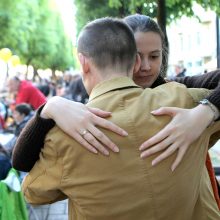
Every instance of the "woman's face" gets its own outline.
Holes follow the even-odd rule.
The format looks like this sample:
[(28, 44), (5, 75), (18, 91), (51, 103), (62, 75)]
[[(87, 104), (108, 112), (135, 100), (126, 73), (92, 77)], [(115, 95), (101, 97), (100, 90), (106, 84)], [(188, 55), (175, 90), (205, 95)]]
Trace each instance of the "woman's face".
[(133, 75), (133, 79), (136, 84), (144, 88), (151, 87), (151, 86), (157, 78), (160, 72), (162, 61), (162, 43), (160, 35), (154, 32), (137, 32), (134, 34), (138, 53), (139, 53), (141, 60), (141, 66), (138, 72), (134, 73)]

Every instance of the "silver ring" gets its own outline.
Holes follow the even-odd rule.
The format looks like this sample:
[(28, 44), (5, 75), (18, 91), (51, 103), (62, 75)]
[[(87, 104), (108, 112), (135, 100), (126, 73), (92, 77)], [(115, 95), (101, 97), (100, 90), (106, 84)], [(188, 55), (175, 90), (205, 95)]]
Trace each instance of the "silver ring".
[(81, 136), (85, 136), (88, 132), (85, 128), (83, 131), (82, 129)]

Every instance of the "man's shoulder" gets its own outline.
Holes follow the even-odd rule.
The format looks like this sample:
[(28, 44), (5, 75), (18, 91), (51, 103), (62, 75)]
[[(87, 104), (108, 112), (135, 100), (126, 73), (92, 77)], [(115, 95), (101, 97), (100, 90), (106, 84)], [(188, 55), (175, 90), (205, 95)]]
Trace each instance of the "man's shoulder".
[(164, 84), (157, 87), (153, 89), (145, 89), (142, 94), (142, 101), (147, 103), (150, 107), (153, 110), (162, 107), (172, 107), (187, 108), (191, 108), (195, 106), (195, 102), (189, 91), (186, 86), (175, 82), (170, 82), (165, 84)]
[(47, 134), (45, 138), (45, 142), (46, 141), (50, 140), (57, 141), (60, 139), (66, 138), (67, 135), (67, 137), (69, 136), (56, 125), (47, 133)]
[(62, 130), (57, 126), (54, 126), (47, 134), (45, 138), (45, 144), (53, 145), (60, 150), (61, 152), (64, 147), (68, 147), (70, 145), (75, 145), (77, 142), (71, 137)]
[(187, 90), (187, 87), (183, 84), (173, 81), (171, 81), (166, 83), (165, 83), (155, 88), (155, 89), (159, 88), (174, 89), (183, 89)]
[(182, 98), (184, 95), (184, 94), (191, 97), (195, 102), (197, 102), (199, 101), (210, 94), (211, 91), (207, 89), (201, 88), (188, 88), (183, 84), (176, 82), (169, 82), (167, 83), (157, 87), (158, 91), (161, 90), (162, 90), (166, 93), (168, 93), (173, 96), (174, 95), (181, 95)]
[(175, 82), (167, 82), (167, 83), (160, 85), (154, 88), (148, 88), (144, 89), (142, 93), (145, 94), (153, 94), (158, 96), (159, 99), (160, 95), (166, 95), (168, 97), (172, 96), (173, 97), (181, 93), (184, 95), (184, 93), (187, 94), (189, 94), (188, 89), (185, 85)]

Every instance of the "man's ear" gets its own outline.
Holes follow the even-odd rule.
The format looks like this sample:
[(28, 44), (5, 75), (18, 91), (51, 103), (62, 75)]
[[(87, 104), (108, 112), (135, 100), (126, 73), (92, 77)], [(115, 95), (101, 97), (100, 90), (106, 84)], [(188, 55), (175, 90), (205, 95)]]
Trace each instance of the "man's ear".
[(141, 64), (141, 59), (139, 54), (137, 53), (134, 67), (133, 72), (133, 73), (137, 73), (139, 71)]
[(83, 73), (88, 73), (90, 69), (89, 66), (88, 60), (87, 57), (85, 57), (82, 53), (78, 53), (78, 57), (80, 64), (82, 68)]

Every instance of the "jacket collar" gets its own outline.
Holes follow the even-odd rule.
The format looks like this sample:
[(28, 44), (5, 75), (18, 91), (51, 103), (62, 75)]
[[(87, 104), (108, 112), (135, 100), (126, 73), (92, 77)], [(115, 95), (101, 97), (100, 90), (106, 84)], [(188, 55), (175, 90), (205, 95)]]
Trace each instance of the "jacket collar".
[(111, 91), (123, 89), (134, 87), (132, 88), (142, 88), (135, 84), (133, 80), (127, 77), (117, 77), (112, 79), (104, 81), (95, 86), (90, 95), (89, 100), (90, 101), (103, 94), (107, 93)]

